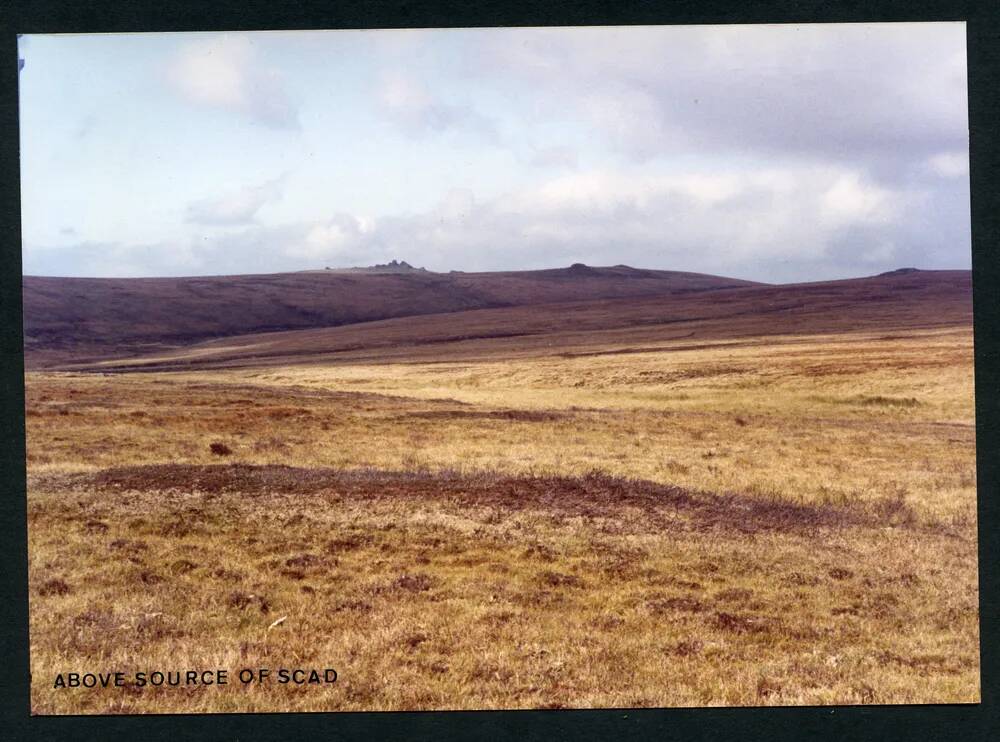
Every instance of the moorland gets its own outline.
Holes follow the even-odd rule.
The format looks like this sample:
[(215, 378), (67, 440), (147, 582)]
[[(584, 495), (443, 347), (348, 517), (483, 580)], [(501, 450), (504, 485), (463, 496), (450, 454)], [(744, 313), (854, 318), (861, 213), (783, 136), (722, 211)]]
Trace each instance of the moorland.
[[(697, 274), (574, 266), (566, 269), (502, 274), (319, 271), (265, 276), (194, 279), (56, 279), (24, 277), (32, 699), (33, 713), (99, 713), (909, 703), (971, 703), (980, 699), (971, 279), (968, 271), (898, 271), (869, 278), (773, 286)], [(66, 671), (315, 666), (337, 668), (333, 685), (52, 690), (51, 678)]]

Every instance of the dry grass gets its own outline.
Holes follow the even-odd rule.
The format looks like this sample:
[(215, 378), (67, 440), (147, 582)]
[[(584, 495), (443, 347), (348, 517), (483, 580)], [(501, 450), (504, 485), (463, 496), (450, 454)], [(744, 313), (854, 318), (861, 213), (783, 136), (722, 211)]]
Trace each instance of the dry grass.
[[(682, 342), (642, 352), (611, 346), (516, 360), (487, 358), (477, 362), (290, 367), (162, 374), (28, 374), (27, 398), (33, 705), (35, 713), (975, 702), (979, 691), (971, 329), (945, 330), (779, 338), (684, 349)], [(259, 667), (336, 667), (340, 679), (328, 689), (291, 687), (52, 691), (56, 671)]]
[(595, 470), (702, 490), (781, 498), (792, 502), (841, 504), (900, 497), (923, 519), (969, 525), (975, 517), (975, 465), (971, 329), (907, 333), (889, 340), (866, 335), (781, 338), (766, 343), (685, 350), (682, 342), (658, 352), (454, 363), (284, 367), (279, 369), (119, 375), (28, 374), (29, 465), (36, 471), (64, 471), (161, 462), (208, 463), (219, 461), (210, 444), (229, 446), (234, 460), (248, 463), (352, 468), (490, 470), (520, 473), (579, 475)]

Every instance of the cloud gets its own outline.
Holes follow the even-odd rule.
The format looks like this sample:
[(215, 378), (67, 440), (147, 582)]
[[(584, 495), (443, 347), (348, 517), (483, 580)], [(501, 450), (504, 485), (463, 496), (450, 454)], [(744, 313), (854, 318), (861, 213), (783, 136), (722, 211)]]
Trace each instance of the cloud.
[(377, 90), (377, 101), (384, 114), (401, 129), (410, 135), (419, 136), (456, 130), (469, 131), (491, 143), (497, 143), (499, 138), (495, 122), (482, 114), (471, 105), (448, 103), (432, 94), (424, 83), (412, 76), (400, 74), (384, 75)]
[[(921, 235), (927, 223), (925, 193), (882, 189), (859, 172), (843, 168), (801, 166), (751, 172), (731, 170), (653, 176), (633, 169), (589, 171), (568, 175), (488, 201), (467, 200), (456, 210), (454, 195), (423, 215), (378, 220), (373, 231), (382, 244), (405, 244), (405, 259), (443, 270), (459, 267), (466, 269), (541, 268), (580, 262), (597, 265), (622, 262), (637, 266), (708, 272), (769, 281), (834, 278), (916, 264), (925, 267), (956, 267), (951, 251), (934, 252), (938, 235)], [(961, 211), (949, 215), (945, 232), (962, 233)]]
[(529, 161), (532, 166), (541, 168), (554, 169), (561, 168), (576, 169), (578, 165), (579, 154), (576, 148), (563, 145), (535, 149)]
[[(453, 189), (425, 213), (365, 219), (341, 212), (320, 220), (276, 226), (249, 223), (242, 229), (204, 237), (157, 253), (144, 245), (131, 252), (121, 245), (97, 249), (92, 244), (60, 251), (69, 266), (90, 265), (81, 274), (94, 275), (118, 262), (134, 275), (163, 273), (164, 254), (171, 256), (171, 265), (192, 275), (284, 271), (333, 266), (366, 265), (395, 258), (437, 270), (488, 270), (544, 268), (580, 262), (594, 265), (625, 263), (640, 267), (695, 271), (768, 281), (815, 280), (871, 274), (903, 266), (930, 268), (969, 267), (969, 255), (953, 249), (955, 241), (968, 245), (968, 199), (939, 179), (940, 189), (886, 188), (858, 169), (837, 165), (798, 164), (748, 171), (732, 167), (663, 174), (635, 166), (568, 173), (488, 199), (478, 198), (468, 189)], [(39, 269), (42, 251), (26, 251), (26, 272)], [(148, 260), (145, 271), (135, 267)]]
[(949, 178), (957, 178), (969, 175), (969, 156), (967, 151), (952, 151), (950, 152), (941, 152), (929, 158), (928, 165), (932, 172), (942, 177)]
[(883, 223), (891, 220), (895, 213), (893, 194), (887, 190), (876, 185), (862, 182), (858, 172), (841, 174), (823, 195), (819, 215), (821, 221), (838, 226), (860, 222), (871, 223)]
[(739, 26), (543, 29), (518, 29), (516, 41), (503, 33), (486, 35), (473, 47), (478, 58), (468, 65), (481, 84), (503, 77), (506, 85), (534, 89), (543, 97), (547, 116), (578, 116), (621, 155), (639, 161), (693, 152), (718, 156), (809, 157), (873, 165), (877, 159), (919, 159), (944, 149), (967, 150), (967, 120), (964, 27), (960, 24), (819, 24), (808, 26)]
[[(374, 35), (379, 53), (350, 69), (375, 82), (363, 95), (408, 138), (466, 137), (480, 149), (463, 147), (461, 166), (429, 167), (427, 179), (403, 178), (365, 206), (376, 218), (329, 211), (295, 224), (266, 224), (278, 210), (260, 210), (281, 196), (281, 182), (262, 184), (186, 205), (189, 224), (231, 226), (228, 231), (199, 229), (195, 240), (162, 247), (175, 263), (116, 242), (64, 246), (68, 264), (111, 266), (118, 260), (142, 273), (223, 273), (366, 264), (397, 258), (438, 270), (507, 269), (625, 262), (639, 266), (710, 272), (769, 281), (822, 279), (901, 267), (968, 267), (969, 261), (968, 133), (963, 25), (943, 24), (825, 25), (811, 26), (667, 27), (478, 30), (446, 38), (436, 31)], [(170, 83), (185, 100), (279, 127), (297, 123), (297, 112), (276, 71), (268, 67), (252, 36), (210, 35), (182, 47), (171, 64)], [(402, 213), (398, 202), (420, 189), (440, 188), (437, 205), (420, 213)], [(393, 162), (343, 160), (342, 182), (365, 178), (350, 167), (369, 167), (394, 178)], [(319, 131), (331, 148), (371, 133), (346, 120), (344, 131)], [(60, 250), (28, 246), (25, 261), (51, 260)]]
[(902, 217), (909, 202), (903, 195), (885, 192), (858, 173), (837, 168), (800, 168), (747, 173), (736, 171), (651, 175), (631, 170), (586, 172), (555, 178), (545, 183), (486, 202), (470, 202), (458, 219), (444, 203), (434, 211), (412, 218), (380, 221), (375, 228), (386, 240), (403, 239), (419, 260), (445, 268), (459, 260), (486, 270), (509, 266), (542, 267), (579, 261), (588, 263), (627, 262), (640, 266), (709, 271), (767, 279), (767, 266), (786, 262), (791, 271), (809, 278), (815, 269), (830, 272), (838, 261), (837, 244), (848, 229), (872, 251), (884, 243), (883, 234)]
[(305, 258), (337, 262), (350, 255), (359, 245), (368, 228), (367, 224), (350, 215), (341, 214), (309, 227), (302, 240), (290, 248), (289, 254)]
[(276, 69), (266, 66), (259, 57), (253, 38), (247, 35), (220, 34), (182, 44), (167, 67), (167, 79), (175, 91), (184, 99), (194, 104), (240, 114), (257, 123), (276, 129), (299, 129), (298, 112), (287, 91), (282, 76)]
[(275, 179), (257, 186), (247, 186), (218, 198), (197, 201), (188, 205), (186, 217), (188, 222), (206, 225), (229, 225), (244, 224), (250, 222), (264, 205), (280, 198), (282, 194), (281, 179)]

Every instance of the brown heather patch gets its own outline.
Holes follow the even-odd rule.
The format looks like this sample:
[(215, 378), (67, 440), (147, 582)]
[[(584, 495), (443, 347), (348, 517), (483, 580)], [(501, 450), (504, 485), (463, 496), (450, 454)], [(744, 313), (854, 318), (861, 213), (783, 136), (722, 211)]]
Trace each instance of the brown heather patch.
[(899, 398), (880, 395), (868, 396), (870, 395), (861, 395), (855, 399), (859, 404), (868, 405), (894, 406), (905, 407), (915, 407), (923, 404), (918, 399), (911, 397)]
[(365, 613), (371, 611), (373, 607), (371, 603), (363, 600), (343, 600), (335, 603), (332, 609), (333, 612), (350, 611), (361, 613)]
[(69, 584), (64, 580), (56, 578), (57, 579), (51, 579), (42, 584), (38, 589), (38, 594), (44, 597), (53, 595), (60, 596), (69, 594), (71, 591)]
[(756, 634), (771, 631), (775, 626), (776, 621), (768, 617), (745, 614), (735, 614), (724, 612), (719, 612), (714, 615), (714, 620), (717, 626), (725, 631), (740, 634), (751, 633)]
[(584, 582), (579, 576), (552, 571), (546, 571), (540, 574), (539, 579), (542, 584), (553, 588), (566, 587), (579, 588), (584, 586)]
[(671, 649), (671, 653), (679, 657), (691, 657), (700, 654), (704, 648), (704, 643), (698, 639), (686, 639), (674, 645)]
[(141, 570), (135, 573), (136, 579), (145, 585), (155, 585), (164, 581), (164, 578), (160, 575), (150, 570)]
[(327, 540), (324, 548), (327, 553), (334, 554), (345, 552), (353, 551), (361, 547), (373, 543), (374, 539), (370, 535), (353, 534), (346, 537)]
[(262, 614), (267, 614), (270, 609), (270, 605), (266, 598), (262, 596), (250, 594), (240, 591), (234, 591), (228, 595), (227, 602), (228, 606), (237, 610), (244, 610), (250, 607), (256, 607)]
[(186, 559), (181, 559), (174, 562), (170, 565), (170, 570), (175, 574), (187, 574), (198, 568), (199, 564)]
[(149, 548), (145, 541), (120, 538), (112, 541), (107, 545), (110, 551), (120, 551), (128, 553), (137, 553), (145, 551)]
[[(49, 479), (53, 486), (69, 488), (92, 485), (109, 492), (144, 491), (191, 491), (211, 494), (238, 492), (248, 496), (266, 496), (270, 494), (331, 495), (358, 500), (397, 498), (416, 501), (427, 498), (450, 497), (469, 507), (489, 507), (507, 512), (540, 507), (570, 516), (594, 518), (615, 514), (621, 506), (642, 509), (658, 529), (680, 527), (682, 522), (658, 517), (668, 510), (683, 513), (688, 519), (684, 527), (706, 530), (722, 528), (749, 534), (770, 531), (791, 532), (887, 522), (894, 526), (919, 527), (914, 517), (897, 518), (885, 513), (897, 514), (902, 506), (894, 495), (887, 506), (884, 501), (846, 506), (797, 504), (766, 496), (699, 492), (653, 482), (612, 476), (596, 471), (579, 477), (511, 476), (497, 472), (405, 471), (306, 469), (281, 465), (256, 466), (243, 464), (215, 465), (163, 464), (106, 469), (94, 474), (81, 474)], [(184, 535), (205, 529), (191, 520), (176, 519), (163, 527), (164, 535)], [(939, 523), (928, 527), (945, 534), (954, 530)], [(328, 542), (328, 549), (351, 548), (350, 541), (339, 547)], [(485, 520), (499, 522), (492, 515)]]
[(117, 617), (110, 610), (100, 609), (89, 609), (73, 617), (70, 624), (75, 628), (80, 629), (94, 628), (102, 631), (110, 631), (116, 628)]
[[(254, 467), (235, 464), (227, 467), (205, 466), (159, 465), (106, 470), (86, 479), (106, 490), (192, 490), (211, 493), (233, 491), (255, 496), (277, 493), (313, 494), (331, 491), (365, 499), (394, 496), (410, 499), (453, 493), (469, 505), (486, 505), (519, 509), (528, 506), (546, 505), (576, 514), (596, 515), (604, 508), (630, 504), (643, 507), (676, 505), (685, 509), (700, 505), (691, 494), (680, 489), (592, 474), (585, 478), (525, 478), (486, 473), (472, 477), (451, 473), (438, 474), (405, 472), (307, 470), (283, 466)], [(757, 512), (776, 527), (795, 523), (802, 525), (821, 520), (822, 516), (800, 508), (764, 505)], [(180, 536), (190, 529), (189, 525), (178, 522), (169, 526)], [(714, 511), (719, 515), (725, 509), (716, 504)]]
[(884, 651), (876, 655), (876, 661), (882, 664), (899, 664), (927, 674), (933, 671), (949, 674), (960, 674), (970, 666), (970, 657), (956, 657), (944, 654), (927, 654), (905, 657), (890, 651)]
[(491, 411), (462, 410), (433, 410), (409, 413), (408, 417), (417, 419), (436, 420), (496, 420), (514, 422), (546, 422), (559, 420), (568, 417), (566, 413), (550, 411), (501, 410)]
[(783, 687), (781, 683), (768, 678), (761, 678), (757, 684), (757, 697), (762, 700), (779, 695)]
[(290, 567), (299, 567), (303, 568), (316, 566), (324, 563), (324, 560), (312, 554), (302, 554), (285, 560), (285, 564)]
[(425, 574), (403, 575), (393, 581), (391, 587), (411, 592), (425, 592), (431, 589), (435, 585), (435, 580), (431, 577)]
[(752, 597), (753, 591), (741, 588), (730, 588), (719, 592), (715, 596), (715, 600), (726, 602), (746, 602)]
[(410, 649), (414, 649), (428, 641), (429, 637), (423, 633), (417, 633), (406, 637), (403, 641), (404, 645)]

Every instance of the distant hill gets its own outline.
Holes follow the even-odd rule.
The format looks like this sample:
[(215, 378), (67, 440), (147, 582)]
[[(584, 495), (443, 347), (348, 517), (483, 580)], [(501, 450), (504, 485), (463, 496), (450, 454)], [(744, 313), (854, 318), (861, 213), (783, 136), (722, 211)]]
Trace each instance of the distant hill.
[(579, 264), (566, 268), (530, 271), (474, 273), (436, 273), (397, 262), (355, 271), (323, 270), (279, 274), (168, 278), (69, 278), (24, 276), (23, 281), (25, 356), (28, 367), (56, 365), (67, 362), (131, 356), (175, 348), (211, 339), (256, 333), (332, 327), (397, 318), (484, 309), (603, 299), (667, 296), (758, 285), (752, 282), (695, 273), (637, 269), (626, 266), (590, 267)]
[(605, 298), (481, 309), (403, 317), (341, 326), (232, 336), (134, 358), (102, 361), (88, 367), (95, 370), (164, 370), (320, 363), (504, 360), (539, 355), (587, 356), (702, 347), (721, 342), (737, 346), (764, 342), (767, 336), (785, 336), (785, 342), (794, 342), (794, 336), (864, 332), (889, 340), (905, 332), (972, 327), (971, 275), (970, 271), (909, 271), (859, 279), (784, 285), (753, 285), (713, 290), (679, 291), (662, 295)]

